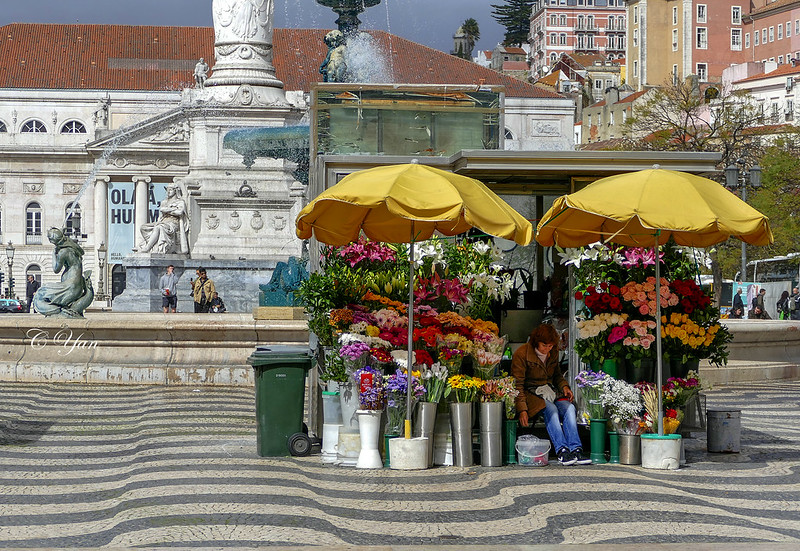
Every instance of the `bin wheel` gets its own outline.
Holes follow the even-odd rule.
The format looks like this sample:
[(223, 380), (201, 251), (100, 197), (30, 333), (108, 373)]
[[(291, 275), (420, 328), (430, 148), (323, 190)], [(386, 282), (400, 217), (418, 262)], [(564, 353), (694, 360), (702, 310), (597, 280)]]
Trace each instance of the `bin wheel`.
[(295, 433), (288, 438), (288, 446), (291, 456), (304, 457), (310, 455), (312, 447), (311, 439), (305, 433)]

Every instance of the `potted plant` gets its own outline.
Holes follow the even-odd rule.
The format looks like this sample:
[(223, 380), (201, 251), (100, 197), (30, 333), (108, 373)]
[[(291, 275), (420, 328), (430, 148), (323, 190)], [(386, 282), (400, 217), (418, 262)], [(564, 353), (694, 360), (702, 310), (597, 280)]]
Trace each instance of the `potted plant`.
[(635, 386), (624, 381), (608, 378), (604, 380), (601, 398), (602, 403), (605, 408), (617, 435), (619, 443), (619, 461), (623, 464), (640, 464), (640, 440), (639, 435), (644, 431), (644, 427), (641, 423), (644, 406), (640, 390)]
[(473, 465), (472, 449), (473, 403), (476, 399), (484, 381), (478, 378), (459, 374), (448, 378), (447, 383), (450, 390), (449, 396), (451, 400), (450, 405), (450, 419), (452, 436), (453, 458), (454, 466), (469, 466)]

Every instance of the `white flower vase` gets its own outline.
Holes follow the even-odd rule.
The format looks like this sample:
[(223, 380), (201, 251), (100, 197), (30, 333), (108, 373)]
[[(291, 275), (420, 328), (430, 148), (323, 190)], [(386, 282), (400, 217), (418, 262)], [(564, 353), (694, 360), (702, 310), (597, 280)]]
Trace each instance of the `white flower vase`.
[(339, 395), (342, 418), (342, 425), (341, 432), (346, 433), (354, 433), (358, 432), (358, 420), (356, 416), (356, 412), (359, 406), (358, 399), (358, 394), (355, 387), (355, 383), (348, 381), (349, 382), (339, 384)]
[(382, 415), (382, 410), (357, 410), (356, 415), (358, 419), (359, 430), (361, 442), (361, 448), (355, 468), (370, 469), (379, 469), (383, 468), (383, 464), (378, 447), (380, 431), (380, 423)]

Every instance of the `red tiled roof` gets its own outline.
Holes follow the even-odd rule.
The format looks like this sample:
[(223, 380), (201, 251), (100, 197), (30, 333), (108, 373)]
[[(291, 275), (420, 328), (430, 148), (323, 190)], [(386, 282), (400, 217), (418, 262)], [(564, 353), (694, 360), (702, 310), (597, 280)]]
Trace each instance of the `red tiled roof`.
[(754, 81), (762, 79), (796, 74), (800, 74), (800, 66), (793, 66), (791, 63), (787, 64), (779, 65), (775, 70), (768, 73), (760, 73), (734, 82), (738, 83)]
[(649, 90), (641, 90), (643, 91), (635, 92), (630, 94), (624, 98), (620, 99), (617, 103), (629, 103), (634, 101), (640, 97), (646, 94)]
[(503, 49), (506, 53), (516, 55), (527, 55), (525, 51), (522, 48), (518, 47), (504, 47)]
[[(13, 23), (0, 28), (0, 88), (83, 89), (112, 90), (160, 90), (179, 89), (191, 83), (193, 65), (202, 56), (213, 66), (213, 28), (157, 26), (33, 24)], [(382, 31), (369, 31), (386, 57), (397, 83), (420, 84), (470, 84), (505, 85), (507, 97), (561, 98), (557, 94), (459, 58)], [(318, 69), (326, 54), (323, 38), (328, 29), (275, 29), (273, 35), (275, 73), (288, 90), (310, 90), (310, 84), (321, 80)]]
[(524, 71), (529, 69), (527, 62), (523, 61), (505, 61), (503, 64), (503, 71)]

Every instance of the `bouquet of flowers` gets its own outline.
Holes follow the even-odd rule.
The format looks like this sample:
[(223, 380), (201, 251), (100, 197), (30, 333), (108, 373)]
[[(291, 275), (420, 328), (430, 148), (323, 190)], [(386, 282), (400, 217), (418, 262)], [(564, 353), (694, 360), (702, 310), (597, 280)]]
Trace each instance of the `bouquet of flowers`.
[(679, 409), (685, 407), (690, 399), (699, 393), (702, 388), (697, 373), (691, 370), (685, 379), (674, 377), (668, 379), (666, 383), (662, 388), (663, 393), (663, 402), (666, 407)]
[(354, 373), (353, 377), (357, 388), (359, 388), (359, 403), (360, 409), (367, 410), (382, 410), (385, 405), (385, 393), (381, 372), (369, 366), (365, 366)]
[(575, 379), (584, 399), (585, 405), (585, 414), (587, 414), (589, 419), (601, 419), (605, 418), (605, 408), (602, 401), (602, 396), (605, 380), (611, 377), (601, 371), (597, 372), (590, 370), (585, 370), (578, 373)]
[[(388, 419), (385, 431), (386, 434), (401, 434), (404, 422), (407, 412), (407, 406), (408, 376), (405, 370), (398, 368), (395, 373), (384, 378), (384, 387), (386, 398), (387, 415)], [(411, 380), (412, 404), (412, 409), (417, 400), (426, 395), (426, 389), (419, 381), (420, 373), (412, 370)]]
[(484, 380), (476, 377), (470, 377), (465, 375), (457, 374), (448, 378), (447, 383), (449, 389), (449, 395), (455, 398), (451, 401), (460, 402), (472, 402), (476, 400), (478, 393), (484, 384)]
[(369, 357), (370, 348), (368, 344), (359, 339), (359, 336), (349, 333), (343, 333), (339, 338), (340, 347), (339, 350), (339, 355), (345, 363), (345, 367), (352, 371), (359, 369), (365, 366)]
[(482, 379), (487, 380), (493, 377), (497, 366), (499, 366), (505, 346), (507, 341), (507, 337), (499, 337), (488, 332), (474, 331), (475, 345), (473, 356), (475, 361), (474, 368), (475, 374)]
[(519, 393), (516, 387), (514, 378), (503, 373), (503, 377), (495, 379), (491, 379), (484, 382), (480, 392), (481, 401), (488, 402), (497, 402), (501, 401), (505, 403), (505, 408), (506, 418), (511, 419), (515, 418), (514, 402)]
[(577, 322), (578, 336), (575, 345), (575, 350), (585, 362), (597, 361), (601, 364), (603, 360), (616, 357), (613, 347), (622, 348), (622, 342), (628, 331), (627, 314), (607, 313), (600, 313), (591, 318)]
[(642, 430), (640, 423), (644, 406), (640, 389), (624, 381), (609, 377), (604, 380), (601, 396), (601, 401), (617, 431), (622, 434), (640, 434)]
[(450, 388), (447, 386), (448, 368), (438, 362), (432, 364), (429, 368), (424, 371), (422, 377), (426, 393), (425, 394), (426, 401), (436, 403), (440, 402), (442, 398), (448, 396)]

